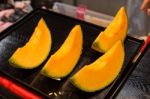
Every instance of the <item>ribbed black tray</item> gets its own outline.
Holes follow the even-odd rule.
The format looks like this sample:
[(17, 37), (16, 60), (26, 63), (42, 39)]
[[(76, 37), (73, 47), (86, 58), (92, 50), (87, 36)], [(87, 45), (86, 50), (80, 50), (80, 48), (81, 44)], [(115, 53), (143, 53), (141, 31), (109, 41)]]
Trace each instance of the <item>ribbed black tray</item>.
[(132, 98), (135, 99), (150, 99), (150, 60), (149, 62), (150, 56), (150, 41), (148, 45), (146, 48), (140, 58), (138, 58), (138, 62), (134, 65), (137, 65), (133, 71), (133, 72), (131, 71), (129, 76), (126, 82), (121, 90), (118, 94), (118, 95), (114, 95), (114, 97), (116, 96), (116, 99)]
[[(79, 20), (66, 16), (53, 12), (40, 9), (37, 9), (26, 16), (19, 21), (15, 24), (0, 34), (0, 71), (4, 74), (8, 76), (22, 84), (29, 89), (34, 90), (44, 97), (54, 98), (69, 99), (78, 99), (95, 98), (93, 99), (105, 98), (105, 97), (110, 90), (111, 88), (111, 93), (113, 93), (120, 88), (116, 86), (116, 85), (120, 86), (121, 82), (120, 81), (121, 78), (126, 75), (126, 70), (130, 70), (130, 65), (133, 58), (137, 53), (143, 42), (143, 41), (134, 38), (129, 36), (126, 37), (125, 44), (125, 62), (123, 67), (120, 73), (115, 81), (110, 85), (104, 89), (94, 93), (86, 93), (79, 90), (74, 87), (69, 81), (69, 77), (79, 70), (81, 68), (86, 64), (88, 64), (92, 62), (102, 55), (102, 54), (95, 51), (91, 49), (91, 45), (100, 32), (104, 30), (104, 28), (95, 25)], [(39, 72), (42, 67), (45, 63), (46, 61), (40, 66), (38, 68), (30, 70), (19, 69), (13, 67), (8, 64), (8, 60), (13, 53), (17, 48), (22, 46), (28, 41), (34, 30), (38, 22), (41, 17), (43, 17), (51, 31), (52, 39), (52, 49), (49, 55), (49, 56), (55, 52), (61, 45), (64, 41), (68, 35), (68, 34), (73, 27), (74, 25), (79, 24), (81, 25), (83, 32), (83, 40), (84, 38), (83, 51), (81, 57), (76, 67), (70, 75), (60, 81), (56, 81), (39, 74)]]

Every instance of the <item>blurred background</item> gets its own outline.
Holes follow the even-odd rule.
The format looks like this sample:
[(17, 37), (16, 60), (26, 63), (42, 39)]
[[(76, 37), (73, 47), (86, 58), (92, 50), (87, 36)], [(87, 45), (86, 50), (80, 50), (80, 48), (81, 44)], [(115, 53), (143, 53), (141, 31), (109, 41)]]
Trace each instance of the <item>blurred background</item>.
[[(34, 9), (39, 8), (47, 9), (52, 10), (59, 13), (65, 14), (69, 16), (84, 20), (100, 26), (105, 27), (110, 23), (114, 16), (117, 12), (121, 6), (125, 6), (126, 8), (129, 20), (129, 25), (128, 34), (135, 37), (140, 38), (145, 38), (150, 30), (148, 26), (150, 25), (150, 22), (147, 20), (150, 20), (150, 18), (144, 13), (140, 10), (140, 7), (143, 0), (98, 0), (0, 0), (0, 10), (2, 13), (3, 14), (0, 13), (0, 23), (7, 22), (11, 22), (11, 23), (7, 23), (6, 27), (11, 25), (12, 23), (13, 22), (17, 21), (18, 19), (24, 15), (25, 15)], [(5, 13), (9, 13), (4, 18), (4, 12), (2, 12), (2, 10), (6, 10), (7, 9), (15, 9), (15, 13), (16, 11), (15, 15), (12, 10), (5, 11)], [(4, 30), (6, 28), (3, 25), (4, 29), (1, 28), (0, 31)], [(12, 12), (13, 15), (11, 15)], [(84, 15), (84, 19), (83, 17)]]
[[(145, 13), (144, 13), (139, 9), (141, 4), (143, 0), (100, 0), (0, 0), (0, 10), (15, 8), (16, 9), (22, 10), (24, 14), (27, 13), (28, 13), (34, 9), (38, 8), (42, 8), (51, 10), (55, 11), (59, 13), (65, 14), (69, 16), (75, 17), (81, 19), (81, 18), (79, 18), (76, 12), (80, 12), (84, 15), (84, 19), (82, 18), (83, 20), (87, 21), (100, 26), (105, 27), (110, 23), (113, 18), (113, 17), (121, 6), (125, 6), (128, 14), (129, 22), (129, 27), (128, 34), (139, 38), (145, 36), (147, 36), (150, 30), (148, 27), (150, 24), (147, 20), (150, 20)], [(24, 15), (22, 13), (20, 16), (14, 15), (11, 16), (11, 21), (9, 20), (11, 23), (13, 18), (13, 22), (17, 20), (22, 16)], [(1, 20), (7, 21), (7, 20), (6, 16), (5, 18), (1, 18)], [(80, 9), (84, 8), (84, 11)], [(10, 13), (9, 10), (8, 13)]]

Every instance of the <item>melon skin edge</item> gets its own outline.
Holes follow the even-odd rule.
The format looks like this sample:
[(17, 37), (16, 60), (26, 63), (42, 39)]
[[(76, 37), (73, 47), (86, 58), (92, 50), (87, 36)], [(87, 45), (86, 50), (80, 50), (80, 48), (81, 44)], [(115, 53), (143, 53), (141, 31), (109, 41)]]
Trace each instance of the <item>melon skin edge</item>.
[[(81, 86), (84, 84), (79, 84), (78, 80), (77, 82), (77, 78), (78, 77), (79, 78), (80, 77), (81, 78), (81, 76), (78, 75), (77, 77), (76, 78), (76, 75), (80, 70), (70, 78), (71, 83), (80, 90), (84, 91), (85, 92), (95, 92), (100, 90), (103, 89), (108, 86), (116, 79), (120, 72), (123, 66), (125, 57), (124, 48), (124, 46), (122, 46), (123, 50), (123, 54), (120, 56), (124, 55), (123, 56), (120, 62), (121, 65), (119, 66), (120, 65), (117, 66), (118, 68), (114, 75), (115, 76), (112, 76), (111, 80), (106, 81), (106, 83), (98, 88), (97, 88), (90, 90), (86, 87), (85, 86)], [(105, 60), (108, 62), (105, 62), (109, 64), (109, 61)], [(82, 68), (81, 69), (81, 70), (84, 69), (84, 68), (86, 65)], [(94, 76), (97, 77), (98, 80), (98, 75), (96, 75)], [(82, 82), (85, 82), (83, 80), (85, 79), (82, 79)], [(89, 75), (91, 74), (87, 74), (85, 75)], [(88, 82), (87, 80), (86, 82)]]
[[(48, 72), (44, 69), (41, 70), (40, 73), (45, 76), (52, 79), (57, 80), (61, 80), (61, 79), (66, 77), (70, 75), (69, 74), (73, 71), (74, 67), (70, 72), (66, 73), (66, 75), (59, 77), (54, 76), (50, 75), (48, 75)], [(76, 64), (77, 64), (77, 63), (76, 62)]]
[[(111, 37), (107, 36), (107, 34), (110, 34), (104, 31), (102, 31), (98, 36), (95, 41), (94, 41), (92, 45), (92, 49), (93, 49), (99, 52), (103, 53), (107, 52), (108, 49), (110, 49), (113, 44), (119, 40), (119, 39), (117, 38), (121, 36), (116, 37), (118, 36), (115, 35)], [(120, 29), (115, 31), (114, 30), (112, 27), (113, 32), (109, 31), (111, 33), (119, 33), (117, 34), (122, 35), (120, 39), (121, 40), (122, 40), (123, 43), (125, 39), (127, 35), (126, 36), (128, 29), (128, 17), (126, 13), (126, 11), (124, 7), (121, 7), (119, 11), (118, 12), (122, 10), (123, 11), (125, 12), (121, 14), (125, 17), (122, 18), (122, 23), (119, 24), (118, 29)], [(110, 26), (114, 26), (115, 21), (114, 20), (115, 20), (120, 16), (117, 16), (118, 13), (117, 13), (113, 21), (109, 24), (114, 24)], [(119, 26), (124, 26), (123, 29), (122, 31), (121, 28)], [(109, 25), (105, 30), (108, 28), (110, 28)], [(103, 40), (106, 39), (108, 40)], [(115, 28), (117, 28), (116, 26)], [(110, 30), (112, 29), (108, 29)], [(110, 44), (111, 46), (109, 46)]]
[[(107, 87), (112, 83), (113, 83), (118, 76), (122, 68), (121, 67), (120, 71), (119, 71), (117, 76), (113, 78), (113, 79), (109, 84), (98, 89), (94, 90), (90, 91), (92, 90), (86, 90), (82, 88), (83, 87), (77, 84), (76, 83), (76, 79), (73, 77), (70, 78), (70, 82), (76, 87), (80, 90), (84, 92), (93, 93), (101, 90)], [(122, 65), (124, 63), (123, 61)]]
[[(102, 34), (99, 34), (95, 41), (93, 43), (91, 47), (93, 49), (96, 51), (103, 53), (107, 52), (105, 51), (102, 49), (101, 50), (101, 45), (99, 41), (97, 40), (100, 36)], [(101, 33), (103, 33), (102, 31)]]
[[(8, 61), (10, 65), (16, 68), (29, 69), (33, 69), (39, 66), (41, 65), (39, 64), (42, 64), (47, 58), (50, 52), (52, 43), (51, 32), (43, 18), (41, 18), (38, 23), (38, 24), (35, 28), (33, 33), (28, 42), (23, 46), (17, 49), (14, 53), (10, 58)], [(28, 44), (29, 42), (30, 44), (30, 40), (34, 34), (34, 33), (38, 31), (40, 29), (41, 32), (47, 32), (44, 34), (48, 34), (46, 35), (50, 37), (46, 38), (49, 40), (49, 45), (47, 47), (47, 54), (45, 54), (45, 56), (41, 59), (43, 60), (39, 61), (39, 63), (35, 65), (30, 67), (31, 66), (27, 66), (22, 64), (17, 61), (16, 60), (13, 56), (17, 50), (18, 50), (22, 48)], [(45, 31), (42, 31), (42, 29), (43, 28), (43, 29), (46, 28)], [(40, 27), (43, 26), (44, 26), (44, 27)], [(40, 39), (41, 41), (41, 38)]]
[[(41, 75), (42, 73), (43, 75), (51, 78), (51, 79), (55, 79), (55, 80), (63, 78), (67, 76), (72, 72), (79, 60), (82, 53), (83, 45), (83, 35), (82, 30), (80, 25), (75, 25), (72, 29), (64, 42), (58, 50), (52, 55), (44, 66), (41, 71)], [(69, 44), (70, 46), (67, 45)], [(77, 40), (79, 41), (76, 41)]]

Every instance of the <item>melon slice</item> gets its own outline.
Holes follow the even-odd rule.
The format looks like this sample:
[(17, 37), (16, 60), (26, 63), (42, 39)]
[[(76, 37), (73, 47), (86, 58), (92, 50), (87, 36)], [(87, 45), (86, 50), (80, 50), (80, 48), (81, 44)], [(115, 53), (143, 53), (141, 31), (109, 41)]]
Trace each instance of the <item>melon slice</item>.
[(124, 58), (125, 54), (123, 46), (121, 41), (118, 41), (111, 49), (102, 56), (99, 58), (94, 62), (88, 65), (86, 65), (74, 75), (71, 78), (71, 82), (78, 88), (86, 92), (94, 92), (98, 90), (102, 89), (107, 86), (116, 78), (120, 71), (122, 67), (124, 62)]
[(43, 18), (41, 18), (31, 37), (28, 42), (27, 42), (25, 46), (22, 47), (17, 49), (14, 53), (9, 60), (9, 63), (14, 66), (19, 68), (28, 69), (32, 69), (38, 67), (47, 57), (50, 51), (51, 47), (51, 35), (50, 31), (47, 26)]
[(92, 46), (93, 49), (100, 52), (104, 53), (110, 49), (118, 40), (122, 40), (120, 41), (124, 42), (127, 32), (128, 25), (128, 21), (125, 9), (126, 8), (122, 7), (120, 9), (113, 20), (108, 26), (105, 30), (106, 31), (101, 32), (93, 43)]
[(68, 75), (73, 69), (77, 63), (80, 57), (80, 55), (82, 51), (82, 45), (83, 41), (82, 32), (80, 25), (76, 25), (71, 31), (68, 36), (64, 43), (62, 45), (58, 50), (58, 51), (51, 56), (48, 61), (45, 65), (41, 71), (42, 74), (51, 78), (55, 79), (59, 79), (64, 77)]

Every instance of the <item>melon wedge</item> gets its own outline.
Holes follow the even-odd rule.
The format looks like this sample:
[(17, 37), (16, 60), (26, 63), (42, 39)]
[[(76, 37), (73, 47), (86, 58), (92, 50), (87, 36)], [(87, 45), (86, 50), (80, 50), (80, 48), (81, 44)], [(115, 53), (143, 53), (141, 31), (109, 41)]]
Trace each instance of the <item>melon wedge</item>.
[(71, 31), (68, 36), (67, 38), (62, 45), (58, 50), (58, 51), (51, 56), (41, 71), (42, 74), (49, 77), (53, 79), (59, 79), (64, 77), (68, 75), (73, 69), (77, 63), (80, 57), (82, 50), (83, 41), (82, 32), (80, 25), (76, 25)]
[(19, 68), (28, 69), (32, 69), (38, 67), (47, 57), (50, 51), (51, 47), (51, 35), (50, 31), (47, 26), (43, 18), (41, 18), (32, 35), (28, 42), (27, 42), (25, 46), (22, 47), (17, 49), (14, 53), (9, 60), (9, 63), (14, 66)]
[(81, 90), (85, 91), (86, 92), (94, 92), (104, 88), (110, 84), (117, 76), (119, 73), (122, 67), (124, 62), (124, 58), (125, 54), (123, 46), (121, 41), (118, 41), (111, 49), (102, 56), (99, 58), (94, 62), (88, 65), (86, 65), (74, 75), (71, 77), (71, 81), (73, 84), (74, 85)]
[(121, 40), (123, 43), (126, 37), (128, 25), (128, 21), (125, 9), (126, 8), (122, 7), (120, 9), (113, 20), (104, 31), (101, 32), (93, 43), (92, 46), (93, 49), (102, 53), (104, 53), (108, 51), (118, 40)]

